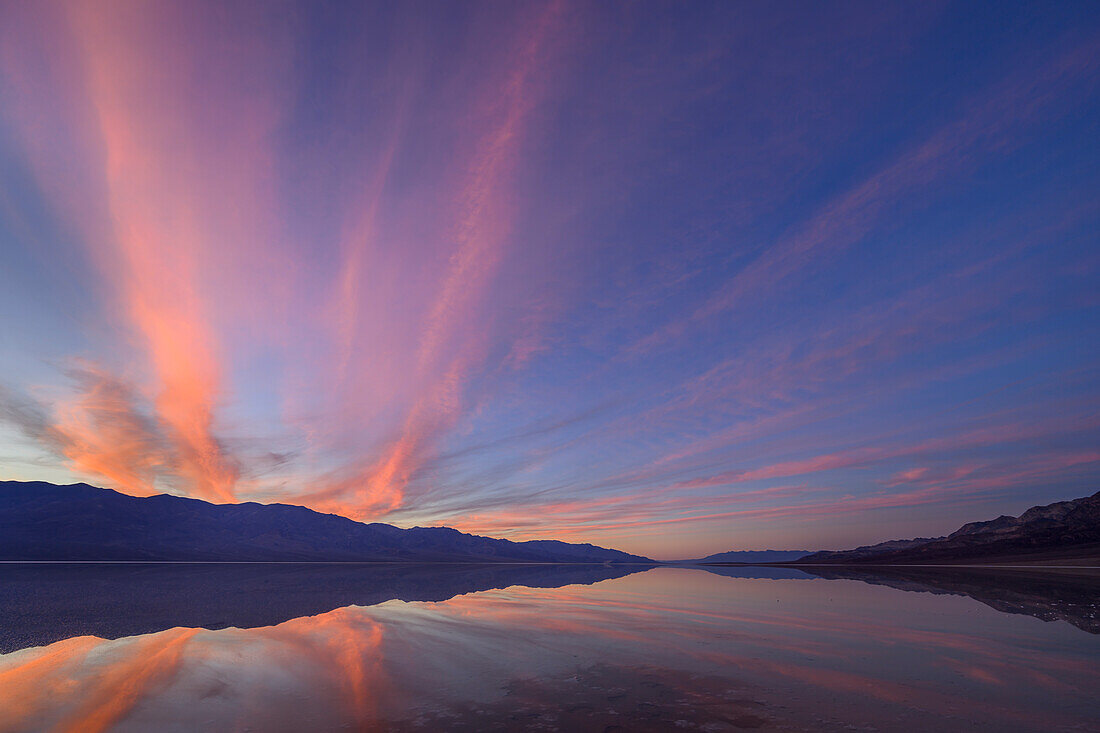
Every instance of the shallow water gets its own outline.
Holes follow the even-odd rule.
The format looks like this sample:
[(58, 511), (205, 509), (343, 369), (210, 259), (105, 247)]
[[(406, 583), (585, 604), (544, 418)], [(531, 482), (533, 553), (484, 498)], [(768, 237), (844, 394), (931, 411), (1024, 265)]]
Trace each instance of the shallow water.
[(0, 730), (249, 730), (261, 731), (372, 730), (712, 731), (763, 730), (1100, 730), (1100, 628), (1097, 624), (1100, 578), (1094, 573), (914, 569), (883, 572), (722, 567), (246, 565), (0, 565), (0, 721)]

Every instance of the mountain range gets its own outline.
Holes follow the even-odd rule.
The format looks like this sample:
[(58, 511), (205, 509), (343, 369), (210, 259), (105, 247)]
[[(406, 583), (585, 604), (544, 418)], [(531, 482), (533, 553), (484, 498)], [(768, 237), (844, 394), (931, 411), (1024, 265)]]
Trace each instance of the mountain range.
[(891, 541), (844, 551), (828, 551), (815, 553), (797, 560), (796, 564), (982, 564), (986, 563), (1053, 564), (1095, 564), (1100, 557), (1100, 491), (1092, 496), (1033, 507), (1017, 517), (1004, 515), (989, 521), (968, 523), (949, 535), (942, 537)]
[(811, 554), (814, 551), (806, 550), (744, 550), (725, 552), (714, 554), (698, 559), (680, 561), (684, 563), (704, 564), (713, 563), (737, 563), (744, 564), (777, 563), (793, 561)]
[(586, 544), (573, 544), (551, 540), (516, 542), (468, 534), (446, 527), (417, 527), (405, 529), (382, 523), (364, 523), (298, 506), (254, 503), (219, 504), (169, 495), (136, 497), (83, 484), (59, 485), (43, 482), (0, 481), (0, 561), (301, 561), (326, 562), (597, 563), (654, 563), (648, 558)]
[[(471, 535), (446, 527), (416, 527), (405, 529), (382, 523), (364, 523), (298, 506), (254, 503), (219, 504), (169, 495), (136, 497), (83, 484), (59, 485), (42, 482), (0, 481), (0, 561), (141, 561), (523, 563), (656, 563), (649, 558), (587, 544), (572, 544), (554, 540), (513, 541)], [(850, 550), (814, 552), (795, 550), (730, 551), (683, 562), (708, 564), (881, 565), (992, 564), (1096, 564), (1100, 558), (1100, 494), (1031, 508), (1018, 517), (1004, 516), (988, 521), (970, 523), (943, 537), (893, 540)]]

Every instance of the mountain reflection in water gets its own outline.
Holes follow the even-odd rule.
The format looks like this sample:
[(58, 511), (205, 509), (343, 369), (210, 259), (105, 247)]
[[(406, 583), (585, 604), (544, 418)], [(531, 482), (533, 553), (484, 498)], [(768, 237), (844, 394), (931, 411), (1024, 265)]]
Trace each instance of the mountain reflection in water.
[(370, 606), (391, 600), (414, 601), (442, 601), (460, 594), (510, 586), (555, 587), (571, 584), (588, 584), (633, 573), (651, 566), (584, 564), (373, 564), (345, 563), (323, 564), (295, 563), (114, 563), (68, 564), (0, 563), (0, 654), (76, 636), (89, 635), (110, 639), (145, 634), (180, 626), (211, 629), (272, 626), (294, 618), (317, 615), (346, 606)]
[[(147, 582), (149, 595), (140, 608), (149, 629), (158, 604), (186, 606), (163, 609), (173, 625), (197, 609), (218, 610), (217, 628), (172, 628), (111, 640), (54, 632), (54, 643), (0, 655), (0, 730), (327, 730), (331, 729), (402, 730), (846, 730), (851, 726), (890, 730), (1089, 730), (1100, 726), (1094, 691), (1100, 688), (1100, 638), (1060, 621), (1048, 623), (971, 601), (964, 589), (930, 593), (903, 592), (890, 585), (918, 583), (911, 578), (823, 580), (807, 574), (783, 577), (737, 577), (738, 569), (658, 568), (635, 573), (629, 568), (540, 566), (497, 568), (340, 568), (232, 566), (233, 571), (164, 565), (147, 573), (86, 565), (86, 578), (51, 595), (63, 571), (44, 566), (2, 570), (4, 638), (32, 613), (50, 613), (57, 628), (76, 628), (98, 609), (120, 616)], [(297, 604), (317, 613), (255, 628), (235, 628), (277, 617)], [(204, 600), (182, 603), (187, 593), (235, 595), (231, 604)], [(68, 616), (62, 599), (78, 588), (85, 596)], [(352, 590), (360, 595), (345, 607), (324, 609)], [(1062, 577), (1052, 602), (1059, 604), (1073, 581)], [(282, 595), (294, 597), (279, 609), (263, 609)], [(1034, 575), (1035, 588), (1049, 587), (1046, 573)], [(28, 605), (22, 617), (10, 615), (23, 598)], [(316, 573), (318, 591), (301, 581)], [(441, 600), (386, 600), (418, 595)]]
[(822, 578), (859, 580), (866, 583), (885, 585), (899, 590), (960, 595), (969, 597), (1002, 612), (1028, 615), (1047, 621), (1065, 621), (1088, 633), (1100, 634), (1100, 569), (1075, 569), (1041, 570), (1004, 568), (938, 567), (896, 567), (869, 569), (854, 567), (824, 567), (806, 568), (807, 572)]

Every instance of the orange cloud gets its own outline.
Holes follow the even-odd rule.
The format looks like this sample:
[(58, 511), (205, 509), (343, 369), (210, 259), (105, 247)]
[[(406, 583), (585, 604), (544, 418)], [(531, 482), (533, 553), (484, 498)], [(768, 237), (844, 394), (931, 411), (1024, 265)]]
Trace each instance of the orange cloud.
[[(382, 515), (400, 506), (411, 479), (432, 454), (439, 437), (459, 419), (462, 409), (462, 391), (469, 373), (483, 358), (476, 313), (506, 250), (511, 222), (505, 187), (519, 156), (524, 122), (536, 103), (532, 77), (545, 63), (545, 46), (562, 8), (554, 3), (541, 17), (517, 57), (502, 90), (494, 90), (492, 105), (480, 114), (494, 122), (478, 145), (459, 198), (460, 216), (453, 229), (456, 245), (441, 284), (425, 318), (412, 377), (424, 384), (422, 392), (409, 409), (399, 436), (368, 466), (297, 499), (311, 506), (361, 519)], [(363, 248), (373, 229), (373, 203), (357, 231), (357, 241), (349, 250), (339, 288), (341, 293), (340, 322), (344, 356), (349, 349)], [(392, 144), (384, 155), (384, 170), (374, 188), (379, 188), (394, 153)]]
[(88, 89), (105, 150), (107, 195), (112, 230), (109, 242), (93, 242), (105, 273), (117, 284), (125, 313), (144, 342), (159, 388), (155, 401), (156, 411), (178, 456), (177, 470), (199, 497), (231, 502), (239, 469), (214, 436), (214, 414), (222, 384), (215, 336), (200, 288), (201, 269), (217, 261), (208, 254), (214, 238), (204, 215), (202, 172), (191, 158), (198, 153), (184, 122), (189, 115), (181, 96), (164, 87), (174, 70), (160, 64), (189, 64), (186, 52), (169, 49), (161, 55), (135, 39), (135, 32), (150, 38), (158, 25), (171, 19), (132, 12), (104, 13), (86, 4), (72, 8), (72, 24), (84, 48)]
[(128, 384), (93, 365), (85, 365), (70, 372), (77, 383), (78, 392), (75, 397), (57, 404), (55, 421), (47, 430), (46, 439), (69, 460), (76, 471), (105, 478), (119, 489), (138, 496), (155, 494), (154, 482), (158, 474), (169, 468), (175, 461), (166, 452), (154, 424), (138, 410), (138, 398)]
[[(47, 5), (9, 20), (36, 40), (0, 57), (17, 99), (12, 112), (27, 143), (28, 162), (83, 246), (125, 337), (112, 354), (117, 365), (130, 355), (127, 347), (136, 346), (140, 358), (123, 372), (145, 380), (140, 398), (152, 400), (156, 428), (172, 455), (171, 462), (132, 453), (133, 439), (111, 448), (120, 437), (118, 420), (107, 423), (88, 417), (103, 413), (103, 388), (66, 407), (56, 430), (75, 466), (125, 490), (147, 492), (152, 466), (166, 465), (178, 489), (212, 500), (233, 501), (241, 469), (217, 435), (227, 367), (220, 348), (225, 322), (245, 314), (272, 312), (284, 268), (269, 237), (271, 161), (269, 134), (278, 121), (283, 102), (280, 87), (255, 84), (258, 77), (280, 77), (279, 35), (265, 35), (262, 43), (244, 43), (220, 25), (216, 34), (202, 24), (223, 23), (221, 16), (192, 13), (182, 6), (115, 3), (109, 13), (91, 3)], [(136, 461), (128, 470), (118, 465), (128, 453)], [(59, 50), (39, 57), (35, 47)]]

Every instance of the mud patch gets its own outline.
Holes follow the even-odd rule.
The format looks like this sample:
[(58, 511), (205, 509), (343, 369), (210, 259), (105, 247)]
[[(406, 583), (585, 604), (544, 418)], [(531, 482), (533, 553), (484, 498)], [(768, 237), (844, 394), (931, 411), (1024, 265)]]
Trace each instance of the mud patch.
[(560, 677), (537, 679), (520, 679), (510, 682), (504, 699), (489, 705), (465, 704), (444, 710), (421, 711), (415, 718), (393, 723), (391, 729), (399, 731), (546, 731), (612, 733), (647, 733), (661, 731), (702, 731), (708, 733), (734, 733), (738, 731), (792, 730), (792, 726), (783, 724), (764, 704), (751, 698), (746, 689), (726, 678), (694, 675), (660, 667), (627, 667), (599, 664)]

